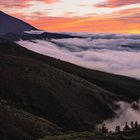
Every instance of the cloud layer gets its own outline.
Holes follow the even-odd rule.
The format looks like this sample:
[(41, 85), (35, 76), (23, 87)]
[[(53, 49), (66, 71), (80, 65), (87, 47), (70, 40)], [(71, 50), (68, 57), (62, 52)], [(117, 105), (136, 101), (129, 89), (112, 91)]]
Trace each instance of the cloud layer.
[[(107, 125), (105, 126), (110, 129), (108, 130), (115, 131), (116, 125), (117, 127), (119, 125), (121, 129), (122, 131), (127, 121), (128, 124), (130, 128), (131, 127), (130, 124), (131, 121), (135, 122), (136, 120), (139, 124), (140, 122), (140, 102), (136, 103), (135, 101), (136, 107), (137, 105), (137, 109), (133, 108), (132, 105), (133, 104), (135, 104), (133, 103), (131, 104), (126, 102), (120, 101), (122, 102), (119, 102), (116, 104), (120, 106), (120, 110), (119, 108), (116, 112), (116, 117), (110, 120), (107, 120), (102, 123)], [(102, 124), (98, 126), (99, 128), (103, 125)]]
[(79, 35), (85, 37), (83, 38), (61, 39), (42, 40), (26, 41), (19, 41), (18, 43), (24, 47), (36, 52), (63, 60), (91, 69), (95, 69), (112, 73), (124, 75), (132, 77), (139, 78), (140, 80), (140, 36), (136, 35), (129, 35), (101, 34), (80, 34), (72, 33), (75, 35)]

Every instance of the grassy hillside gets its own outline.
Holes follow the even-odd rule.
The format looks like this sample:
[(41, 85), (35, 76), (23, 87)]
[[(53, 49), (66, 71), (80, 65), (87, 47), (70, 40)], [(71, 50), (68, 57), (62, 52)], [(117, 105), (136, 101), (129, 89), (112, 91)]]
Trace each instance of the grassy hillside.
[(47, 136), (51, 135), (50, 136), (58, 134), (62, 134), (63, 130), (54, 124), (44, 119), (33, 115), (22, 110), (19, 110), (15, 108), (13, 108), (6, 103), (4, 102), (7, 102), (1, 99), (0, 108), (0, 139), (3, 140), (20, 140), (31, 140), (35, 138), (39, 138), (43, 137), (47, 135)]
[[(99, 86), (102, 88), (114, 93), (118, 98), (119, 96), (120, 100), (124, 99), (123, 100), (131, 101), (136, 100), (140, 98), (140, 80), (138, 80), (124, 76), (116, 75), (103, 72), (100, 71), (87, 69), (73, 64), (49, 57), (41, 55), (38, 54), (27, 50), (23, 48), (20, 48), (19, 50), (19, 46), (18, 44), (14, 50), (16, 51), (12, 52), (16, 55), (20, 55), (24, 57), (29, 57), (42, 62), (49, 65), (59, 69), (76, 76), (81, 78), (89, 82)], [(11, 51), (9, 47), (5, 47), (5, 53), (11, 53)]]
[[(24, 136), (34, 138), (48, 134), (53, 135), (58, 132), (61, 133), (63, 130), (68, 131), (70, 130), (75, 131), (85, 131), (90, 130), (90, 131), (95, 129), (95, 125), (103, 120), (115, 115), (113, 110), (118, 107), (114, 106), (114, 101), (119, 100), (129, 100), (129, 101), (140, 98), (140, 81), (134, 79), (121, 76), (114, 75), (106, 73), (87, 69), (68, 63), (52, 58), (40, 55), (36, 53), (30, 51), (14, 43), (10, 42), (4, 42), (0, 44), (0, 99), (4, 100), (8, 106), (15, 110), (9, 111), (3, 111), (3, 105), (0, 110), (1, 116), (8, 116), (7, 118), (1, 117), (1, 122), (5, 122), (4, 125), (0, 125), (0, 130), (5, 130), (0, 132), (2, 134), (8, 134), (12, 139), (12, 135), (20, 136), (24, 138)], [(35, 127), (33, 132), (25, 129), (24, 123), (29, 125), (29, 128)], [(14, 114), (20, 114), (18, 119), (14, 115)], [(19, 122), (15, 121), (20, 118), (23, 118)], [(43, 129), (39, 130), (42, 124)], [(37, 126), (33, 126), (36, 125), (36, 120), (38, 121)], [(43, 122), (38, 118), (44, 119)], [(11, 120), (11, 126), (8, 125)], [(19, 113), (20, 110), (24, 111)], [(21, 131), (17, 131), (17, 129)], [(19, 133), (23, 133), (22, 135)]]
[(87, 69), (73, 64), (58, 60), (48, 57), (47, 58), (40, 55), (41, 56), (37, 55), (39, 56), (31, 56), (34, 58), (45, 62), (45, 63), (55, 67), (64, 71), (72, 74), (86, 80), (87, 81), (96, 85), (115, 94), (119, 99), (120, 100), (132, 101), (140, 99), (140, 80), (135, 79), (124, 76), (117, 75), (111, 74), (105, 72), (94, 70)]
[(126, 132), (122, 132), (117, 134), (118, 133), (110, 134), (104, 134), (97, 132), (84, 132), (72, 133), (63, 135), (47, 136), (43, 138), (37, 139), (40, 140), (140, 140), (140, 128), (132, 130)]
[(13, 43), (5, 43), (0, 45), (0, 94), (1, 98), (7, 100), (7, 102), (15, 107), (45, 118), (63, 128), (73, 130), (90, 130), (94, 129), (96, 123), (113, 115), (113, 110), (112, 112), (113, 104), (113, 99), (116, 97), (111, 93), (85, 80), (71, 74), (65, 72), (36, 59), (34, 59), (29, 55), (33, 54), (29, 51)]

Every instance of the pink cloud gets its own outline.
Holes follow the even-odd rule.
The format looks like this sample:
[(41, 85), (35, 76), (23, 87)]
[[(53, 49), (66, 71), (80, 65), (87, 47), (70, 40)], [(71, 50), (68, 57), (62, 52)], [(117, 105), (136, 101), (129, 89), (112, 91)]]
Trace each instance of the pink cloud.
[[(0, 7), (7, 8), (13, 7), (17, 7), (22, 8), (30, 6), (28, 3), (32, 1), (38, 1), (36, 0), (9, 0), (11, 1), (7, 0), (1, 0), (0, 3)], [(60, 0), (40, 0), (40, 2), (42, 2), (50, 4), (57, 2), (60, 2)]]
[(60, 0), (39, 0), (46, 3), (50, 3), (51, 5), (51, 3), (60, 2)]
[(138, 0), (107, 0), (107, 1), (101, 4), (98, 4), (97, 7), (117, 7), (127, 5), (133, 4), (140, 3)]

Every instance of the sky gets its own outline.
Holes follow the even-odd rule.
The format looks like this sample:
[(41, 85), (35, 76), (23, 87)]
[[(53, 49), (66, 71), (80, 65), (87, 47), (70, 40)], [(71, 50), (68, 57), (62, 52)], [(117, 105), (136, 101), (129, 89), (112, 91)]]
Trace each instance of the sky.
[(41, 29), (54, 32), (85, 32), (108, 33), (117, 33), (140, 34), (140, 0), (0, 0), (0, 10), (25, 21), (40, 29)]

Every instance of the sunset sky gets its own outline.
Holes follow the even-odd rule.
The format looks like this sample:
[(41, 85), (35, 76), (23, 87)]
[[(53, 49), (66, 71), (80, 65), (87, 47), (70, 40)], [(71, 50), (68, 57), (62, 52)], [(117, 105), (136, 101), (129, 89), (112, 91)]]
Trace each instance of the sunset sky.
[(53, 31), (84, 32), (88, 32), (123, 33), (136, 33), (140, 34), (140, 0), (0, 0), (0, 10), (7, 13), (17, 17), (27, 22), (40, 29), (44, 29), (49, 31)]

